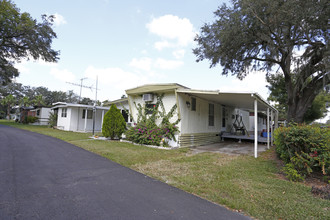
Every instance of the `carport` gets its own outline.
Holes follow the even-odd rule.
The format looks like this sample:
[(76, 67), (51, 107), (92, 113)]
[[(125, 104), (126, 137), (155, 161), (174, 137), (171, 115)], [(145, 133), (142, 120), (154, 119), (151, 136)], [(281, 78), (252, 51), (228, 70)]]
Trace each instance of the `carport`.
[(254, 157), (257, 158), (258, 154), (258, 112), (262, 112), (267, 115), (267, 148), (274, 144), (273, 143), (274, 136), (272, 134), (270, 138), (270, 128), (273, 132), (273, 130), (278, 127), (278, 111), (265, 100), (257, 93), (243, 92), (231, 92), (209, 91), (201, 90), (183, 89), (179, 89), (175, 92), (185, 94), (192, 95), (200, 98), (206, 100), (223, 105), (233, 107), (235, 108), (248, 110), (254, 112)]

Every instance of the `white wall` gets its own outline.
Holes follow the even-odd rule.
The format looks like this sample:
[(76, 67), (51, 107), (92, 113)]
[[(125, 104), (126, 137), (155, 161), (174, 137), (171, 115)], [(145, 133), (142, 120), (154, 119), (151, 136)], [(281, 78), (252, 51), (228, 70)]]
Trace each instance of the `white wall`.
[[(268, 119), (264, 118), (264, 119), (260, 117), (258, 117), (258, 133), (260, 134), (261, 131), (265, 129), (266, 131), (267, 127), (267, 123), (266, 120)], [(249, 126), (248, 131), (254, 131), (254, 116), (249, 116)]]
[(47, 108), (43, 107), (40, 110), (40, 117), (39, 115), (40, 120), (40, 124), (45, 125), (49, 124), (48, 123), (51, 110), (51, 108)]
[[(228, 110), (228, 119), (226, 125), (226, 132), (230, 132), (233, 126), (233, 124), (235, 121), (235, 119), (236, 115), (240, 115), (239, 116), (236, 123), (237, 126), (240, 121), (240, 126), (243, 126), (244, 123), (245, 128), (249, 131), (249, 111), (244, 110), (236, 108), (230, 107), (226, 107)], [(242, 116), (242, 121), (241, 123), (240, 119), (241, 121), (240, 116)], [(243, 121), (243, 124), (242, 123)]]
[[(196, 97), (179, 93), (179, 98), (181, 118), (181, 133), (184, 134), (197, 133), (201, 133), (230, 132), (231, 128), (232, 128), (235, 121), (236, 114), (242, 115), (242, 120), (247, 130), (249, 125), (249, 111), (243, 110), (228, 106), (226, 106)], [(209, 103), (214, 104), (214, 126), (209, 126)], [(196, 111), (191, 111), (191, 105), (189, 109), (186, 103), (187, 101), (191, 103), (191, 97), (196, 98)], [(223, 128), (223, 107), (225, 110), (225, 125)]]
[[(87, 109), (83, 108), (73, 108), (74, 113), (71, 119), (72, 119), (72, 129), (70, 130), (75, 131), (77, 130), (77, 124), (78, 126), (78, 131), (84, 131), (89, 132), (93, 131), (93, 118), (89, 119), (86, 117), (87, 118), (83, 118), (83, 109), (87, 110)], [(97, 109), (96, 111), (95, 124), (94, 131), (98, 132), (101, 131), (102, 121), (102, 111), (101, 109)], [(107, 111), (108, 110), (104, 110), (104, 116)], [(92, 111), (92, 109), (88, 109), (89, 110), (87, 111)], [(85, 127), (85, 120), (86, 122), (86, 130)], [(78, 113), (79, 111), (79, 115), (78, 117)], [(79, 122), (78, 124), (78, 120), (79, 118)]]
[[(143, 107), (146, 103), (142, 100), (142, 96), (137, 95), (133, 96), (131, 95), (129, 96), (130, 110), (131, 114), (133, 118), (133, 122), (137, 122), (138, 115), (138, 111), (136, 107), (139, 103)], [(174, 92), (175, 91), (171, 92), (164, 93), (164, 96), (162, 100), (165, 110), (166, 113), (168, 113), (176, 103), (176, 97)], [(178, 108), (177, 108), (173, 116), (170, 120), (171, 124), (178, 120)], [(174, 142), (173, 140), (169, 140), (168, 142), (169, 146), (176, 147), (178, 146), (178, 142)], [(157, 100), (155, 94), (153, 102), (147, 102), (149, 103), (156, 104)], [(162, 119), (157, 119), (156, 123), (160, 124), (161, 120)], [(178, 141), (178, 133), (176, 136), (176, 140)], [(159, 111), (162, 111), (161, 107), (159, 107)], [(180, 128), (180, 121), (178, 125), (176, 125)], [(135, 101), (136, 105), (134, 103)]]
[(71, 112), (71, 108), (67, 108), (67, 117), (61, 117), (62, 112), (63, 108), (59, 108), (58, 110), (58, 114), (57, 127), (58, 129), (67, 130), (67, 131), (70, 130), (70, 124)]
[[(192, 105), (189, 109), (186, 104), (187, 100), (191, 105), (191, 96), (184, 94), (179, 93), (178, 96), (180, 109), (181, 121), (181, 125), (180, 129), (182, 134), (197, 133), (207, 133), (220, 132), (222, 128), (222, 105), (215, 103), (196, 97), (196, 111), (191, 111)], [(209, 126), (209, 103), (214, 104), (214, 126)]]
[[(134, 101), (136, 104), (137, 107), (139, 103), (143, 107), (146, 103), (142, 100), (142, 96), (134, 96), (130, 95), (129, 98), (129, 102), (132, 109), (131, 108), (131, 113), (134, 122), (137, 122), (138, 114), (137, 108), (135, 106)], [(169, 92), (171, 93), (165, 93), (163, 98), (162, 101), (166, 112), (167, 114), (176, 103), (176, 97), (174, 92)], [(178, 118), (177, 109), (176, 112), (172, 118), (171, 118), (170, 122), (175, 122)], [(154, 95), (154, 100), (151, 102), (147, 102), (150, 103), (154, 104), (157, 102), (156, 95)], [(161, 111), (161, 107), (159, 107), (160, 112)], [(160, 123), (160, 120), (157, 122)]]
[[(79, 111), (78, 109), (77, 107), (68, 107), (67, 110), (67, 118), (61, 117), (62, 109), (63, 108), (59, 108), (58, 113), (58, 118), (57, 125), (58, 129), (60, 129), (70, 131), (82, 131), (91, 132), (93, 129), (93, 119), (87, 119), (86, 130), (85, 129), (85, 119), (82, 118), (84, 108), (79, 108)], [(96, 112), (95, 127), (95, 131), (97, 132), (101, 131), (102, 113), (103, 110), (99, 109)], [(104, 110), (104, 114), (105, 114), (107, 110)], [(78, 117), (78, 112), (79, 112), (79, 116)], [(79, 119), (79, 124), (78, 122)]]

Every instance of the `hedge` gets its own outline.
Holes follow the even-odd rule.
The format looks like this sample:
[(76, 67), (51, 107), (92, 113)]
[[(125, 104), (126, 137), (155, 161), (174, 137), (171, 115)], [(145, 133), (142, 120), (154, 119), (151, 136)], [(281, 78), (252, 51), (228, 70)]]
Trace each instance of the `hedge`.
[(305, 125), (292, 125), (289, 127), (281, 127), (275, 130), (275, 139), (276, 151), (278, 155), (286, 164), (283, 170), (291, 180), (296, 181), (304, 180), (304, 178), (315, 172), (321, 173), (326, 180), (329, 180), (330, 162), (330, 128), (321, 128), (317, 126)]

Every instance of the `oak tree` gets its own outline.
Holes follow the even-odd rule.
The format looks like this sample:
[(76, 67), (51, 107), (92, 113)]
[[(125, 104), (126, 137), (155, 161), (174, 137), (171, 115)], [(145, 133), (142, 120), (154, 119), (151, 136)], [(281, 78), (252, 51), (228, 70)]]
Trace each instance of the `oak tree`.
[(19, 8), (9, 0), (0, 0), (0, 85), (4, 85), (10, 82), (13, 78), (18, 76), (19, 74), (18, 70), (14, 67), (15, 62), (19, 62), (23, 59), (32, 59), (36, 60), (41, 59), (47, 62), (56, 62), (59, 58), (59, 51), (52, 50), (51, 46), (53, 39), (57, 37), (55, 32), (53, 31), (52, 26), (54, 20), (54, 16), (42, 15), (42, 22), (39, 22), (31, 17), (30, 14), (25, 12), (21, 13)]
[(196, 39), (198, 45), (193, 51), (199, 61), (209, 59), (212, 67), (220, 64), (223, 68), (222, 75), (232, 74), (242, 79), (252, 71), (265, 71), (268, 75), (278, 71), (284, 78), (287, 97), (287, 121), (302, 122), (306, 112), (311, 106), (313, 101), (323, 87), (330, 83), (329, 64), (329, 32), (330, 2), (326, 0), (278, 0), (274, 1), (266, 0), (232, 0), (232, 6), (222, 5), (215, 13), (216, 19), (213, 23), (204, 25)]

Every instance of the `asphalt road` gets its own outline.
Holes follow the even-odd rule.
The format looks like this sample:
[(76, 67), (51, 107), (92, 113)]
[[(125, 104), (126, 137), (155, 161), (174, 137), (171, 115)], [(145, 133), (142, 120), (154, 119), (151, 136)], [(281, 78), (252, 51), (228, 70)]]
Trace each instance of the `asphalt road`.
[(13, 219), (108, 219), (190, 219), (250, 219), (207, 201), (144, 175), (75, 146), (54, 138), (6, 126), (0, 125), (0, 220)]

